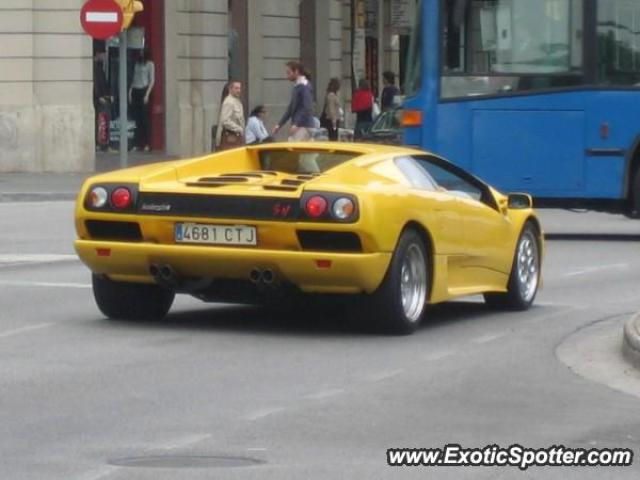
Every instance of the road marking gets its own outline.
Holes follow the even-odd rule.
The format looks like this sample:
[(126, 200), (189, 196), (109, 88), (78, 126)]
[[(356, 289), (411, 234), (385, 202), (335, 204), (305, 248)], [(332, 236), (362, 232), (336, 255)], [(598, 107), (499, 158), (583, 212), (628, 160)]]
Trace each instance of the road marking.
[(251, 413), (241, 418), (245, 420), (250, 421), (254, 421), (259, 420), (274, 414), (279, 413), (286, 409), (283, 407), (274, 407), (272, 408), (265, 408)]
[(264, 452), (268, 451), (268, 448), (260, 447), (257, 447), (253, 448), (248, 448), (247, 451), (250, 452)]
[(484, 344), (489, 343), (498, 339), (502, 338), (507, 334), (505, 333), (500, 333), (498, 334), (489, 334), (473, 339), (472, 342), (478, 344)]
[(7, 264), (24, 264), (53, 263), (72, 261), (79, 261), (77, 255), (65, 254), (0, 254), (0, 265)]
[(590, 267), (579, 270), (572, 272), (567, 273), (562, 275), (563, 278), (578, 276), (589, 274), (607, 270), (628, 270), (631, 268), (629, 264), (623, 263), (616, 264), (604, 265), (594, 267)]
[[(77, 197), (77, 192), (44, 192), (32, 193), (22, 192), (20, 193), (0, 193), (0, 209), (9, 209), (15, 211), (15, 207), (42, 207), (55, 206), (67, 203), (73, 204), (73, 198)], [(29, 197), (31, 196), (45, 199), (40, 201), (36, 199), (32, 200), (17, 200), (16, 197)], [(66, 197), (63, 199), (51, 198), (52, 196), (61, 197)], [(3, 201), (3, 199), (7, 199), (7, 201)]]
[(328, 390), (323, 390), (303, 397), (304, 399), (311, 400), (321, 400), (337, 396), (345, 393), (345, 390), (341, 389), (326, 389)]
[(402, 374), (406, 371), (403, 369), (398, 369), (396, 370), (384, 371), (372, 374), (365, 377), (365, 381), (375, 383), (387, 380)]
[(456, 353), (454, 350), (445, 350), (441, 351), (437, 351), (426, 355), (422, 357), (424, 360), (429, 361), (436, 361), (452, 356)]
[(0, 280), (0, 286), (9, 287), (28, 287), (51, 288), (59, 288), (82, 289), (90, 289), (93, 287), (89, 284), (73, 283), (47, 282), (21, 281), (6, 281)]
[(120, 470), (123, 467), (111, 466), (105, 466), (90, 472), (86, 473), (81, 476), (77, 477), (77, 480), (100, 480), (105, 478), (111, 475)]
[(42, 324), (30, 326), (8, 331), (0, 334), (0, 339), (8, 338), (14, 336), (35, 331), (47, 328), (56, 324), (52, 323), (45, 323)]
[(193, 445), (208, 439), (213, 436), (210, 434), (196, 434), (177, 439), (172, 442), (156, 448), (163, 450), (175, 450)]

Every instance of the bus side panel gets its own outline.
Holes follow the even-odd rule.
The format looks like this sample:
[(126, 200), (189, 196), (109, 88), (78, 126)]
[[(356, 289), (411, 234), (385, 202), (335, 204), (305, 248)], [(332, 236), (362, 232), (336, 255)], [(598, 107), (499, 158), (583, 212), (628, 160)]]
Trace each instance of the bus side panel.
[[(539, 197), (562, 198), (623, 199), (625, 194), (626, 156), (640, 132), (640, 122), (637, 118), (640, 111), (640, 92), (631, 90), (609, 91), (588, 90), (474, 99), (449, 100), (438, 104), (437, 140), (431, 144), (425, 140), (422, 146), (441, 155), (486, 180), (502, 191), (525, 191)], [(429, 129), (429, 122), (425, 119), (425, 129)]]
[(505, 191), (525, 191), (537, 196), (554, 196), (558, 191), (574, 195), (584, 189), (583, 153), (584, 149), (584, 113), (576, 111), (537, 111), (525, 110), (511, 111), (489, 110), (475, 110), (472, 117), (473, 143), (473, 170), (490, 183), (501, 186)]
[(587, 140), (586, 162), (588, 167), (587, 186), (586, 196), (593, 198), (622, 198), (626, 195), (625, 182), (628, 165), (626, 160), (635, 152), (631, 151), (640, 132), (640, 92), (636, 90), (612, 90), (589, 92), (586, 104), (588, 113), (586, 134)]

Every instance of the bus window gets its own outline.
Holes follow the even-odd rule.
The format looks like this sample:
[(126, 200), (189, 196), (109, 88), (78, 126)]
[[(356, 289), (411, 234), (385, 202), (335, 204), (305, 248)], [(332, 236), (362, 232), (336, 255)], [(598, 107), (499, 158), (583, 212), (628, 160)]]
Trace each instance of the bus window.
[(607, 85), (638, 85), (640, 81), (640, 35), (640, 4), (635, 0), (599, 0), (598, 5), (598, 78), (599, 83)]
[(411, 96), (415, 94), (420, 90), (422, 81), (422, 0), (416, 0), (416, 11), (417, 13), (410, 38), (410, 42), (406, 64), (406, 77), (404, 89), (407, 96)]
[(574, 86), (582, 83), (583, 35), (583, 0), (444, 0), (444, 6), (442, 98), (448, 98), (486, 95)]

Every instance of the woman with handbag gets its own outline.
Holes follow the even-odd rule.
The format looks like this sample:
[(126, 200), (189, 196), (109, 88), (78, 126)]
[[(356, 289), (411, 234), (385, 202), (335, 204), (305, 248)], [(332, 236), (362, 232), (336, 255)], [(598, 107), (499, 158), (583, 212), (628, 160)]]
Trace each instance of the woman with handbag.
[(358, 141), (367, 132), (373, 121), (373, 112), (375, 101), (374, 96), (371, 90), (369, 82), (365, 79), (360, 79), (358, 88), (354, 93), (352, 99), (352, 112), (356, 113), (357, 117), (354, 134), (355, 141)]
[(328, 85), (322, 114), (320, 118), (320, 123), (322, 128), (326, 128), (328, 133), (328, 137), (330, 141), (337, 141), (339, 129), (341, 104), (338, 95), (340, 88), (340, 82), (338, 78), (332, 78)]
[(216, 138), (216, 142), (219, 150), (241, 147), (245, 144), (244, 133), (245, 126), (244, 111), (242, 103), (240, 99), (242, 91), (242, 83), (237, 81), (231, 81), (228, 86), (228, 95), (225, 97), (221, 107)]

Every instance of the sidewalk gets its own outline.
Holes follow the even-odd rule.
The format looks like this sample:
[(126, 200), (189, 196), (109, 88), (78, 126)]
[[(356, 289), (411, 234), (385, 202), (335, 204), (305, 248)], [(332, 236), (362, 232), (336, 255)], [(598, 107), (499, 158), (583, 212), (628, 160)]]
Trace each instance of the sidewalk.
[[(51, 173), (0, 173), (0, 202), (56, 201), (67, 201), (75, 199), (80, 188), (85, 179), (95, 174), (120, 169), (119, 153), (96, 153), (96, 173), (69, 174)], [(161, 161), (173, 160), (177, 158), (165, 154), (151, 153), (129, 152), (129, 166), (136, 166)]]
[(623, 352), (626, 359), (638, 368), (640, 369), (640, 312), (636, 315), (625, 324), (623, 331)]

